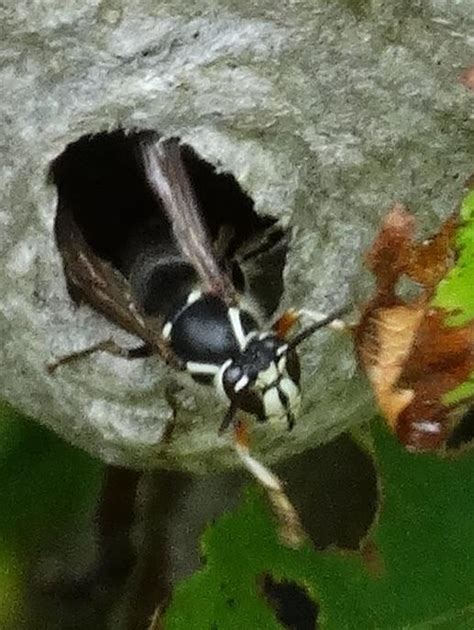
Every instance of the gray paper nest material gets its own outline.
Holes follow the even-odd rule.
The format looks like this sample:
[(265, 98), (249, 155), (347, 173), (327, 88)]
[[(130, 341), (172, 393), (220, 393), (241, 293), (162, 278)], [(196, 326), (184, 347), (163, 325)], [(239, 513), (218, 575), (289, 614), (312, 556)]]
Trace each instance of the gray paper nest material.
[[(258, 212), (271, 213), (295, 227), (286, 275), (285, 303), (325, 310), (360, 296), (361, 259), (383, 213), (396, 199), (410, 203), (428, 230), (459, 200), (463, 181), (474, 168), (473, 97), (459, 82), (460, 71), (474, 62), (474, 7), (472, 0), (419, 2), (304, 1), (296, 3), (215, 1), (199, 11), (187, 2), (29, 2), (21, 0), (2, 10), (2, 135), (1, 206), (0, 396), (83, 448), (111, 463), (141, 467), (165, 466), (204, 471), (236, 465), (227, 441), (215, 433), (224, 409), (210, 389), (186, 385), (177, 393), (180, 409), (171, 442), (160, 445), (171, 412), (162, 392), (174, 377), (156, 358), (131, 362), (101, 354), (48, 375), (44, 364), (53, 357), (108, 337), (132, 345), (135, 341), (86, 307), (74, 309), (66, 291), (61, 263), (52, 238), (56, 193), (46, 180), (48, 165), (70, 142), (85, 134), (123, 126), (149, 128), (183, 136), (205, 159), (232, 173), (255, 200)], [(277, 460), (325, 440), (373, 413), (366, 384), (357, 376), (349, 340), (325, 331), (306, 344), (303, 353), (304, 412), (291, 435), (279, 427), (262, 426), (254, 431), (257, 449), (267, 461)]]

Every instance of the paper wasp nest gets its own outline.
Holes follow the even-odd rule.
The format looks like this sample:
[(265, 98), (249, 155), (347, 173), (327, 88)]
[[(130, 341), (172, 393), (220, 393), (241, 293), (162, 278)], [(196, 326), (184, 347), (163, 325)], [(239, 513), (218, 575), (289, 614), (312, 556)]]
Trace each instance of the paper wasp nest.
[[(0, 215), (1, 284), (0, 313), (0, 397), (83, 448), (109, 462), (145, 468), (163, 466), (205, 471), (237, 464), (227, 438), (216, 435), (225, 408), (211, 389), (190, 384), (155, 358), (130, 362), (101, 353), (49, 374), (45, 365), (56, 357), (110, 337), (130, 347), (137, 341), (86, 306), (76, 309), (67, 290), (53, 231), (57, 202), (56, 189), (46, 178), (52, 161), (71, 143), (86, 135), (117, 129), (154, 129), (166, 135), (178, 135), (219, 172), (229, 172), (252, 200), (257, 214), (273, 216), (292, 231), (280, 308), (291, 306), (327, 311), (352, 300), (356, 306), (363, 298), (362, 257), (385, 211), (397, 200), (408, 202), (427, 230), (452, 209), (460, 197), (463, 180), (473, 170), (472, 93), (458, 80), (461, 70), (473, 63), (469, 45), (474, 19), (471, 0), (456, 3), (426, 2), (423, 9), (406, 2), (378, 3), (311, 1), (279, 7), (263, 2), (239, 6), (223, 1), (198, 13), (171, 3), (68, 3), (31, 3), (21, 0), (3, 13), (2, 118), (3, 155)], [(255, 448), (269, 463), (328, 439), (374, 413), (367, 386), (357, 371), (349, 338), (326, 331), (314, 336), (301, 350), (303, 409), (293, 432), (264, 424), (254, 429)], [(170, 433), (170, 392), (178, 404), (174, 431)]]

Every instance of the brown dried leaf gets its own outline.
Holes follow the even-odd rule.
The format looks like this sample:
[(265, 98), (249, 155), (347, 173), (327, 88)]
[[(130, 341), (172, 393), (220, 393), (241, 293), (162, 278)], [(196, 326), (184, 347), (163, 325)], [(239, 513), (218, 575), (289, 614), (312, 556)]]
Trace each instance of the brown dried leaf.
[[(421, 242), (414, 241), (415, 219), (406, 207), (396, 204), (387, 215), (366, 259), (367, 265), (374, 275), (376, 283), (374, 294), (363, 310), (360, 321), (354, 329), (354, 336), (360, 361), (372, 385), (377, 402), (388, 424), (406, 446), (413, 450), (435, 450), (444, 445), (457, 410), (442, 403), (444, 395), (466, 380), (474, 370), (474, 322), (462, 327), (449, 327), (445, 322), (448, 313), (429, 304), (437, 285), (454, 263), (455, 257), (452, 244), (457, 224), (457, 217), (451, 216), (432, 239)], [(403, 275), (418, 283), (421, 289), (418, 297), (405, 301), (397, 293), (397, 286)]]

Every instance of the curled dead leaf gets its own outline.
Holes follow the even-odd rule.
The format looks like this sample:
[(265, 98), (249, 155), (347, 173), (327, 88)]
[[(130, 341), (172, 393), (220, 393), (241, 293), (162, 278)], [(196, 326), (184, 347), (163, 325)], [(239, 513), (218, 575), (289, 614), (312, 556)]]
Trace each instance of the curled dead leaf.
[[(379, 407), (389, 426), (409, 449), (418, 451), (437, 450), (445, 444), (459, 411), (459, 405), (449, 406), (443, 402), (445, 395), (467, 380), (474, 370), (474, 322), (456, 327), (446, 325), (448, 312), (432, 306), (431, 301), (436, 287), (455, 262), (454, 237), (458, 221), (456, 216), (449, 217), (431, 239), (419, 242), (414, 239), (415, 219), (408, 209), (397, 203), (388, 213), (375, 240), (366, 257), (367, 265), (375, 277), (374, 294), (364, 308), (359, 322), (353, 330), (358, 356), (372, 386)], [(418, 295), (411, 299), (403, 299), (397, 291), (400, 280), (404, 275), (421, 287)]]

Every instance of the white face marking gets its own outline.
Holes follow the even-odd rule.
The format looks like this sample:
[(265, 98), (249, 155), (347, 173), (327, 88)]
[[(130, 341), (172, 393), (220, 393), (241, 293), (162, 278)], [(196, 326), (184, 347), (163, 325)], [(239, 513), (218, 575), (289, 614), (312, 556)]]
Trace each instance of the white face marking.
[(202, 291), (198, 290), (193, 290), (188, 296), (187, 301), (187, 305), (190, 305), (197, 301), (202, 295)]
[(263, 401), (265, 413), (268, 419), (275, 418), (282, 418), (286, 417), (287, 413), (285, 408), (282, 403), (278, 394), (277, 387), (272, 387), (265, 392), (263, 396)]
[(280, 356), (287, 352), (288, 346), (287, 344), (280, 346), (276, 351), (277, 356)]
[(283, 374), (284, 371), (286, 366), (286, 356), (283, 356), (278, 362), (277, 366), (279, 371), (280, 375)]
[(172, 322), (167, 322), (163, 327), (162, 332), (162, 336), (166, 339), (168, 339), (170, 337), (172, 328)]
[(239, 344), (241, 350), (244, 350), (247, 341), (243, 329), (240, 317), (240, 311), (237, 307), (232, 307), (228, 309), (228, 314), (231, 325), (235, 336)]
[(276, 381), (279, 377), (279, 373), (276, 366), (273, 361), (266, 370), (262, 370), (258, 375), (256, 382), (258, 386), (262, 387), (262, 388), (270, 385)]
[(223, 386), (223, 375), (225, 371), (232, 363), (232, 359), (227, 359), (220, 367), (214, 379), (214, 384), (218, 393), (225, 399), (229, 399), (228, 398)]
[(301, 402), (301, 394), (299, 389), (291, 379), (287, 377), (285, 377), (280, 380), (279, 387), (288, 399), (289, 409), (294, 415), (298, 415), (299, 410)]
[(215, 375), (220, 371), (220, 366), (212, 364), (208, 364), (195, 362), (186, 362), (186, 370), (193, 374), (211, 375)]
[(232, 364), (232, 359), (228, 358), (222, 365), (221, 370), (224, 371)]
[(238, 392), (248, 385), (249, 381), (249, 377), (247, 375), (243, 375), (237, 382), (234, 387), (234, 392)]
[(255, 331), (251, 331), (250, 334), (249, 332), (245, 338), (245, 347), (247, 347), (247, 346), (250, 341), (258, 336), (258, 333)]

